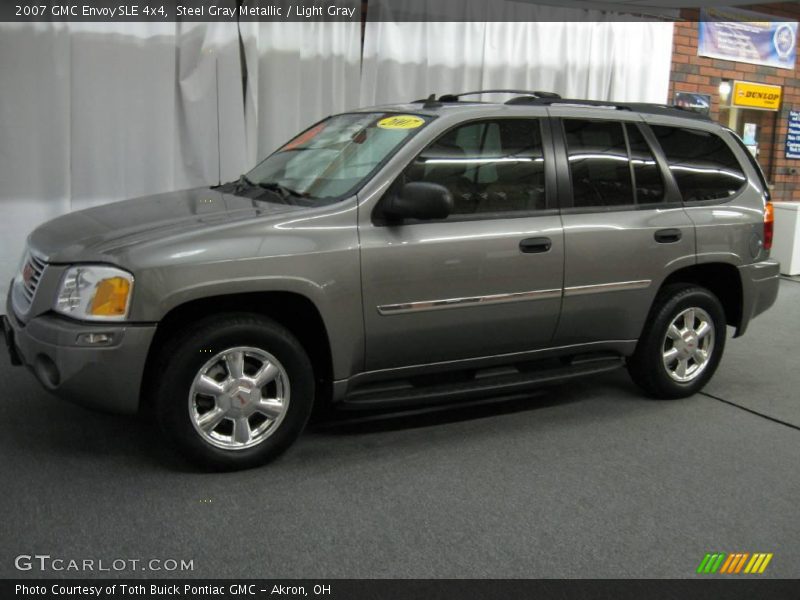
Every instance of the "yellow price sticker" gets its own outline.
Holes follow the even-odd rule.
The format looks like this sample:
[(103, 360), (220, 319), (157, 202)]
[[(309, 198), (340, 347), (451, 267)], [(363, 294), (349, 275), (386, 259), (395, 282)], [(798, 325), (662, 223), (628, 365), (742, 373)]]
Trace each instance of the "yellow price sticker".
[(388, 129), (413, 129), (421, 126), (426, 122), (422, 118), (412, 115), (397, 115), (395, 116), (387, 117), (380, 120), (377, 125), (379, 128)]

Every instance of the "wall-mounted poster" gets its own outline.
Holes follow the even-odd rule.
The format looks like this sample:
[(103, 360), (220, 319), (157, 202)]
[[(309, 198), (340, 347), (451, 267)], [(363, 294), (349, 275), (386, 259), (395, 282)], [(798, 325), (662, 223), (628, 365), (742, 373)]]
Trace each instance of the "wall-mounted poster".
[(786, 141), (786, 148), (785, 157), (791, 159), (800, 159), (800, 111), (790, 110), (788, 118), (788, 131)]
[(675, 95), (674, 104), (680, 107), (689, 109), (703, 114), (708, 115), (711, 107), (711, 95), (688, 92), (676, 92)]
[(778, 21), (772, 16), (736, 8), (713, 7), (702, 10), (699, 25), (698, 55), (722, 59), (794, 70), (796, 60), (798, 23), (789, 21)]

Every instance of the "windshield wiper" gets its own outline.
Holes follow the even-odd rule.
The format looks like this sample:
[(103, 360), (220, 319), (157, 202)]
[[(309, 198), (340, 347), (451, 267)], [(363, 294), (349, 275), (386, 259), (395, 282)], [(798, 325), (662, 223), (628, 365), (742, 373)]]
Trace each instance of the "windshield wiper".
[(282, 197), (298, 197), (303, 198), (308, 197), (303, 193), (297, 191), (277, 182), (269, 182), (267, 183), (261, 183), (257, 184), (260, 188), (270, 191), (279, 193)]
[(256, 187), (256, 184), (249, 179), (245, 174), (241, 174), (239, 178), (235, 183), (235, 193), (243, 189)]
[(221, 187), (232, 186), (232, 193), (238, 195), (247, 190), (260, 189), (275, 195), (283, 201), (288, 202), (290, 198), (307, 198), (307, 195), (276, 182), (256, 183), (249, 179), (244, 173), (235, 181), (230, 182), (217, 187)]
[(221, 189), (224, 191), (232, 187), (232, 194), (238, 194), (245, 189), (256, 187), (256, 184), (249, 179), (246, 175), (242, 174), (237, 180), (224, 183), (214, 186), (209, 186), (213, 189)]

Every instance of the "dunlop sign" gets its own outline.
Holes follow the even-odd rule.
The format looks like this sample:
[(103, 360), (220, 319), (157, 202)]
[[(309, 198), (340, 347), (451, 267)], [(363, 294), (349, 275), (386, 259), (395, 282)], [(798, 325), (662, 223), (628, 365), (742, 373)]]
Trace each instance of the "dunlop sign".
[(760, 109), (765, 110), (777, 111), (780, 107), (782, 88), (778, 86), (738, 81), (734, 81), (731, 97), (731, 105), (737, 107), (743, 107)]

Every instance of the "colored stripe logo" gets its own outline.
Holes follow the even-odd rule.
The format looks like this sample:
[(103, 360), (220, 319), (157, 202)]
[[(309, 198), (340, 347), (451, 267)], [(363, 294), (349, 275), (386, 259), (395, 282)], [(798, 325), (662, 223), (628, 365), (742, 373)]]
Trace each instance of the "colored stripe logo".
[(719, 553), (706, 553), (696, 571), (699, 574), (759, 574), (764, 573), (774, 553)]

